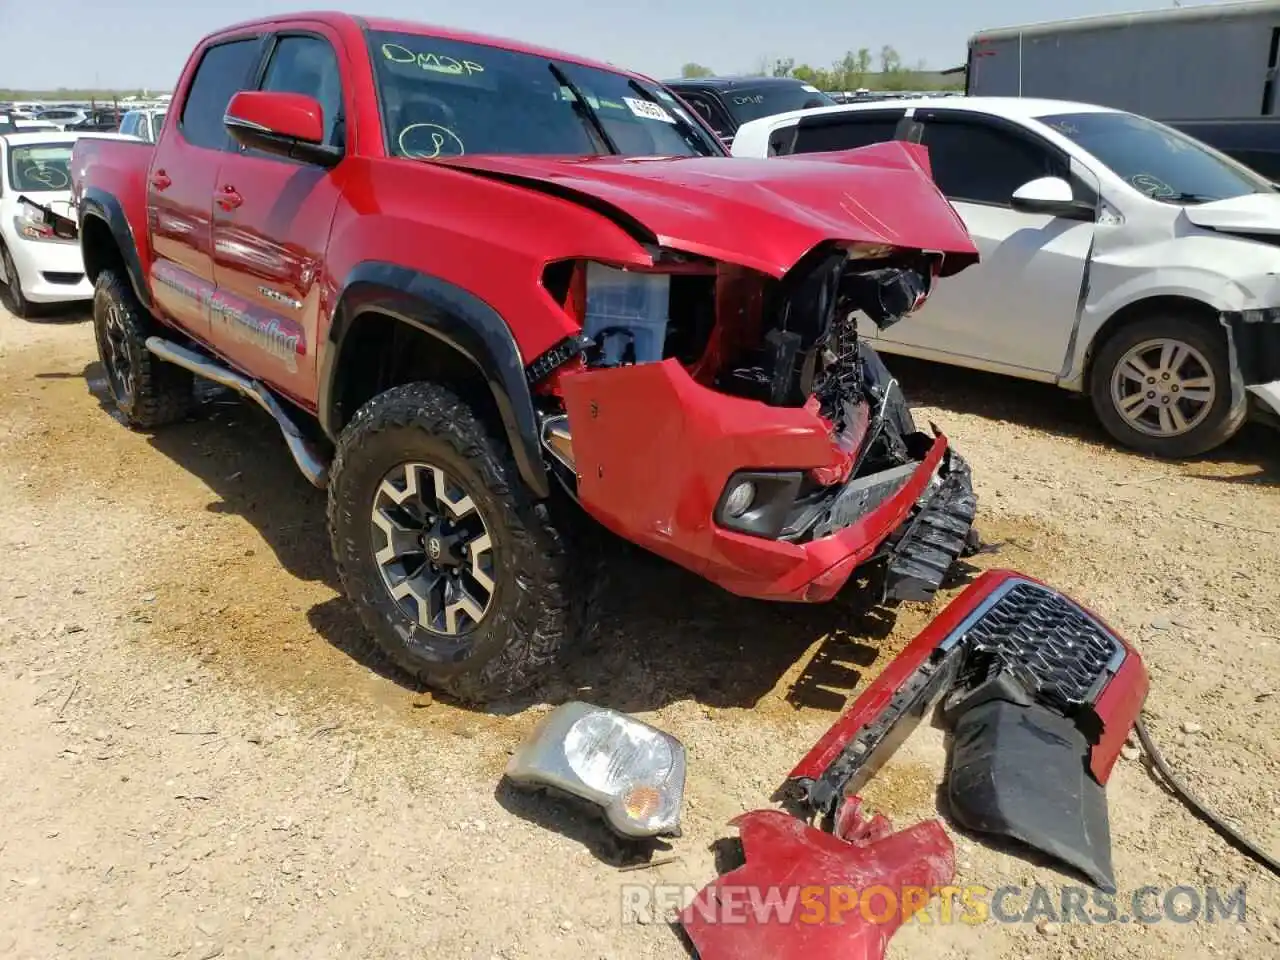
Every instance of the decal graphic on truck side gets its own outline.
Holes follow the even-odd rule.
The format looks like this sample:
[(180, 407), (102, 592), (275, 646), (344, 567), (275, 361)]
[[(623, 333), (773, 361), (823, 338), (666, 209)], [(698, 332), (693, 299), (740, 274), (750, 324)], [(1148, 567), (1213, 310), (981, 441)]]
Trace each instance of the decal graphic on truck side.
[(211, 299), (208, 310), (216, 338), (219, 330), (234, 342), (249, 344), (281, 361), (289, 373), (296, 373), (298, 355), (305, 355), (305, 341), (301, 327), (289, 320), (254, 309), (250, 304), (219, 290)]
[(159, 288), (167, 288), (186, 300), (197, 303), (212, 324), (214, 336), (223, 335), (232, 342), (249, 344), (280, 361), (289, 373), (297, 373), (298, 357), (306, 355), (305, 331), (295, 321), (270, 313), (231, 293), (216, 289), (169, 263), (159, 261), (153, 266), (152, 276)]

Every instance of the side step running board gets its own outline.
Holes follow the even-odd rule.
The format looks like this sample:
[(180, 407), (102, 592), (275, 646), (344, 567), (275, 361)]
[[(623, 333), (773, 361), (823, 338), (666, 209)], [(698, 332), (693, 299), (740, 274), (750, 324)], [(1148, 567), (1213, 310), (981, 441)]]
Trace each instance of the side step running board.
[(299, 469), (313, 485), (322, 489), (326, 487), (329, 461), (301, 431), (275, 397), (260, 382), (249, 379), (195, 351), (160, 337), (153, 336), (146, 339), (146, 347), (153, 354), (163, 360), (184, 368), (200, 376), (229, 388), (255, 401), (276, 420)]

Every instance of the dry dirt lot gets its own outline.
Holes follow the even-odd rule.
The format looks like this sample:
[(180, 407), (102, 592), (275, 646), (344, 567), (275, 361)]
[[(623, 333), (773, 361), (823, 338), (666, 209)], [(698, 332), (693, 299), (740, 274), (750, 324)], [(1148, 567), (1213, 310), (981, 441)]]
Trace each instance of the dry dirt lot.
[[(456, 708), (373, 672), (349, 653), (360, 626), (334, 588), (320, 496), (296, 472), (271, 423), (238, 401), (213, 402), (199, 419), (151, 436), (127, 431), (104, 409), (90, 326), (79, 312), (24, 323), (0, 312), (0, 958), (82, 957), (422, 958), (681, 957), (686, 952), (667, 925), (621, 922), (622, 883), (704, 883), (715, 873), (711, 846), (737, 812), (765, 805), (775, 785), (842, 707), (937, 610), (905, 605), (895, 620), (855, 613), (850, 605), (775, 607), (736, 600), (668, 566), (621, 552), (603, 634), (530, 697), (483, 712)], [(1138, 644), (1151, 669), (1150, 725), (1190, 784), (1271, 850), (1280, 850), (1280, 459), (1275, 434), (1253, 428), (1217, 456), (1174, 466), (1112, 450), (1083, 406), (1052, 390), (893, 361), (914, 396), (974, 462), (984, 535), (1004, 548), (980, 564), (1014, 566), (1055, 583), (1095, 607)], [(891, 942), (893, 958), (1257, 958), (1280, 955), (1280, 888), (1187, 813), (1131, 758), (1121, 762), (1109, 790), (1117, 872), (1122, 892), (1149, 885), (1248, 886), (1245, 923), (1125, 925), (909, 925)], [(546, 709), (573, 696), (632, 711), (681, 737), (691, 753), (684, 835), (667, 865), (626, 873), (601, 826), (552, 804), (509, 793), (499, 783), (508, 752)], [(867, 796), (901, 825), (934, 815), (944, 753), (939, 732), (919, 730)], [(1069, 884), (1055, 869), (954, 832), (961, 884)]]

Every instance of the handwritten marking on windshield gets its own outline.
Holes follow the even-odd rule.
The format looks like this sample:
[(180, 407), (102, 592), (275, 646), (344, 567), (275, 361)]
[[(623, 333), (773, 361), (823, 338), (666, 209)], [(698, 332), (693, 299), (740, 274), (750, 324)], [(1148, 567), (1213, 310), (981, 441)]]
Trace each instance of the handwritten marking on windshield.
[[(453, 131), (446, 127), (428, 123), (418, 123), (403, 128), (396, 140), (401, 151), (408, 158), (429, 160), (444, 156), (461, 156), (465, 154), (465, 147), (460, 137)], [(411, 143), (416, 139), (421, 141), (421, 147), (406, 146), (406, 139)]]
[(23, 169), (22, 174), (20, 178), (40, 185), (50, 190), (59, 190), (66, 189), (70, 183), (67, 173), (54, 167), (48, 167), (37, 165), (32, 165)]
[(460, 60), (444, 55), (429, 52), (417, 53), (402, 45), (393, 43), (384, 43), (381, 48), (384, 58), (396, 63), (415, 64), (423, 70), (457, 76), (470, 75), (484, 72), (484, 65), (468, 60)]
[(1176, 196), (1178, 192), (1152, 174), (1146, 173), (1136, 173), (1129, 178), (1129, 182), (1136, 188), (1153, 199), (1158, 199)]
[(764, 95), (756, 95), (752, 96), (734, 96), (733, 100), (736, 105), (755, 104), (762, 104), (764, 101)]

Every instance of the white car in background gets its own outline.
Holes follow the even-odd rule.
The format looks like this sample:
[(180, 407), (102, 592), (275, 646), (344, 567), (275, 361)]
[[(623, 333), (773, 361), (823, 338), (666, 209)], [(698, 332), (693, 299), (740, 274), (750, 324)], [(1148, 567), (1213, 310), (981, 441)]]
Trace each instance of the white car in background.
[(69, 126), (85, 121), (88, 117), (88, 111), (82, 108), (51, 107), (40, 111), (35, 119), (53, 124), (56, 128), (64, 130)]
[(1280, 414), (1280, 191), (1249, 169), (1179, 132), (1145, 118), (1097, 106), (1038, 99), (958, 97), (845, 105), (766, 117), (740, 127), (731, 150), (735, 156), (766, 157), (850, 149), (890, 139), (926, 145), (935, 180), (966, 225), (980, 251), (981, 263), (942, 283), (914, 317), (883, 331), (868, 324), (867, 336), (879, 350), (1041, 381), (1089, 394), (1101, 422), (1120, 442), (1144, 452), (1171, 457), (1196, 456), (1226, 441), (1246, 419), (1251, 399)]
[(13, 314), (21, 318), (30, 314), (32, 304), (92, 299), (94, 287), (86, 278), (79, 243), (56, 237), (38, 212), (18, 200), (22, 195), (66, 217), (76, 218), (71, 203), (69, 164), (73, 145), (81, 134), (36, 131), (0, 134), (0, 302)]
[(167, 113), (167, 108), (135, 108), (126, 112), (121, 121), (119, 132), (123, 135), (134, 137), (153, 143), (157, 141)]

